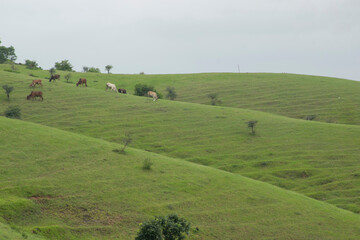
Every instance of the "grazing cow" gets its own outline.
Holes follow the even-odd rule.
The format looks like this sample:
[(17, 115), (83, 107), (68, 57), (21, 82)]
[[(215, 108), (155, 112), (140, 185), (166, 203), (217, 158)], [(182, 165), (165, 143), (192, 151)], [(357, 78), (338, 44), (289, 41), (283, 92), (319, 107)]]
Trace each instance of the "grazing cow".
[(30, 87), (35, 87), (33, 86), (38, 85), (42, 86), (42, 80), (38, 79), (37, 80), (33, 80), (31, 84), (30, 83)]
[(127, 94), (126, 89), (123, 89), (119, 88), (118, 91), (120, 93), (126, 94), (126, 92)]
[(158, 99), (157, 93), (152, 91), (148, 91), (146, 95), (149, 97), (153, 97), (153, 101), (159, 100)]
[(55, 74), (51, 75), (51, 78), (49, 80), (50, 83), (53, 79), (55, 82), (56, 79), (60, 79), (60, 75), (58, 74)]
[(77, 84), (76, 82), (76, 86), (81, 85), (82, 87), (84, 83), (86, 88), (87, 86), (87, 80), (84, 78), (80, 78), (78, 82)]
[(116, 88), (115, 84), (110, 83), (106, 83), (106, 90), (111, 89), (113, 91), (118, 92), (117, 88)]
[(33, 99), (37, 97), (41, 98), (41, 100), (43, 100), (43, 96), (41, 91), (33, 91), (30, 93), (31, 94), (27, 96), (27, 100)]

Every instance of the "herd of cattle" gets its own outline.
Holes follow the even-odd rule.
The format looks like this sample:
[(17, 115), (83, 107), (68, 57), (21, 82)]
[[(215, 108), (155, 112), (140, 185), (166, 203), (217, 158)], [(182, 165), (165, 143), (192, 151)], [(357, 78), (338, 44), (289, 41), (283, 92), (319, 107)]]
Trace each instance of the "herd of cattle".
[[(109, 90), (114, 91), (120, 93), (127, 94), (126, 89), (122, 89), (122, 88), (117, 89), (115, 84), (110, 83), (106, 83), (106, 90), (111, 89)], [(40, 91), (33, 91), (27, 96), (27, 100), (38, 98), (42, 98), (40, 99), (43, 100), (43, 93)], [(154, 98), (153, 99), (153, 101), (159, 100), (158, 99), (157, 93), (152, 91), (148, 91), (146, 95), (146, 96)], [(77, 81), (76, 86), (80, 86), (79, 85), (87, 87), (87, 79), (83, 78), (80, 78), (78, 82)], [(38, 85), (41, 86), (42, 86), (42, 80), (38, 79), (37, 80), (33, 80), (31, 84), (30, 83), (30, 87), (34, 87)], [(50, 77), (49, 82), (54, 81), (57, 79), (60, 79), (60, 75), (58, 74), (54, 74)]]

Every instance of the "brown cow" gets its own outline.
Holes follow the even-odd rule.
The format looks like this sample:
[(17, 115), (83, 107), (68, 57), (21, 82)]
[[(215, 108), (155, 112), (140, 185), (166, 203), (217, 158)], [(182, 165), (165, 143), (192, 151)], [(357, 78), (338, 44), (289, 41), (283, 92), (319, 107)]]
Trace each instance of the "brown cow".
[(41, 91), (33, 91), (30, 93), (31, 94), (27, 96), (27, 100), (28, 100), (38, 97), (42, 99), (40, 100), (43, 100), (43, 96)]
[(42, 86), (42, 80), (38, 79), (37, 80), (33, 80), (31, 84), (30, 83), (30, 87), (35, 87), (33, 86), (38, 85)]
[(153, 101), (159, 100), (158, 99), (157, 93), (152, 91), (148, 91), (146, 95), (149, 97), (153, 97)]
[(87, 80), (84, 78), (80, 78), (77, 84), (76, 85), (76, 86), (85, 84), (85, 87), (87, 87)]
[(50, 83), (53, 79), (55, 81), (57, 79), (61, 80), (60, 79), (60, 75), (59, 74), (58, 74), (51, 75), (51, 78), (49, 80)]
[(126, 92), (127, 94), (126, 89), (123, 89), (119, 88), (118, 91), (120, 93), (126, 94)]

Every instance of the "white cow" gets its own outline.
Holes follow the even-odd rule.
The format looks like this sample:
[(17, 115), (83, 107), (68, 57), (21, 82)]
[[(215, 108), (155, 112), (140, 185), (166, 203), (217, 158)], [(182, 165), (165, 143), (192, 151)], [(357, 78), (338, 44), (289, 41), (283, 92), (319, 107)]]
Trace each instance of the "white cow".
[(110, 83), (106, 83), (106, 90), (111, 89), (113, 91), (118, 92), (117, 88), (116, 88), (115, 84)]

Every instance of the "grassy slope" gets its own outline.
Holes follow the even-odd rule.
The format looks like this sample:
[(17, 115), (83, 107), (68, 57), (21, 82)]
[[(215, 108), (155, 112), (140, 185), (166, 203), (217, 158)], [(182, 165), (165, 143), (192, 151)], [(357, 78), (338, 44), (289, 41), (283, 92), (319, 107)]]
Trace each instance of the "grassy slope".
[[(105, 83), (109, 81), (116, 84), (120, 88), (127, 88), (131, 94), (135, 84), (139, 82), (148, 83), (155, 86), (161, 92), (165, 94), (165, 88), (168, 86), (174, 86), (179, 96), (176, 100), (196, 103), (209, 104), (209, 100), (207, 94), (217, 92), (224, 106), (251, 109), (273, 113), (295, 118), (303, 118), (308, 115), (316, 115), (316, 120), (324, 122), (351, 124), (360, 124), (360, 93), (360, 82), (334, 78), (314, 76), (289, 74), (251, 73), (236, 74), (230, 73), (178, 74), (180, 75), (124, 75), (84, 73), (72, 73), (74, 83), (80, 77), (86, 77), (89, 81), (89, 86), (104, 90), (105, 88)], [(19, 67), (20, 71), (27, 74), (32, 73), (41, 77), (48, 77), (48, 71), (34, 71)], [(4, 65), (0, 65), (0, 69), (9, 68), (9, 66)], [(65, 72), (59, 72), (64, 76)]]
[[(276, 237), (276, 239), (358, 239), (360, 235), (360, 216), (319, 201), (263, 183), (252, 180), (230, 173), (129, 148), (126, 155), (113, 152), (120, 145), (30, 123), (0, 117), (0, 131), (3, 136), (0, 140), (1, 173), (0, 178), (0, 212), (3, 217), (14, 225), (18, 225), (25, 231), (31, 231), (52, 239), (132, 239), (138, 227), (138, 223), (154, 215), (175, 212), (191, 221), (194, 227), (199, 227), (199, 232), (192, 231), (189, 239), (267, 239)], [(142, 161), (149, 156), (154, 162), (153, 170), (145, 171), (141, 169)]]
[(3, 240), (21, 240), (25, 239), (32, 240), (40, 240), (45, 239), (39, 236), (23, 232), (21, 234), (19, 230), (17, 230), (11, 229), (9, 226), (0, 222), (0, 239)]
[[(31, 90), (27, 87), (32, 78), (17, 74), (1, 72), (0, 79), (4, 82), (13, 84), (16, 89), (10, 103), (21, 105), (23, 115), (23, 119), (58, 128), (79, 133), (113, 142), (121, 143), (125, 132), (130, 132), (134, 140), (133, 147), (214, 167), (231, 172), (237, 173), (277, 185), (358, 213), (360, 212), (360, 174), (358, 166), (360, 130), (360, 126), (339, 125), (297, 120), (259, 112), (233, 108), (214, 107), (210, 106), (161, 100), (153, 103), (150, 99), (126, 95), (122, 95), (92, 88), (82, 88), (60, 82), (54, 83), (45, 82), (43, 89), (45, 101), (26, 101), (25, 96)], [(258, 120), (257, 134), (253, 136), (248, 134), (245, 122), (252, 119)], [(4, 96), (0, 96), (0, 113), (9, 105)]]

